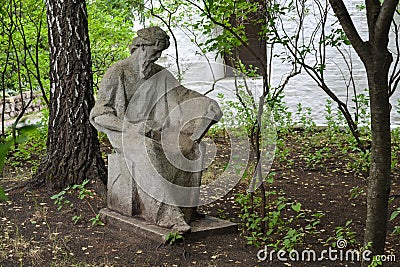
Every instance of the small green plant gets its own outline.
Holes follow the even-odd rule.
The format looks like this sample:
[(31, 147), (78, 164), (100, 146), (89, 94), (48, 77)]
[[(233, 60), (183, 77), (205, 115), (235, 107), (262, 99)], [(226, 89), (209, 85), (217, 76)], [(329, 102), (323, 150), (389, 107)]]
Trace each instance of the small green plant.
[(96, 226), (96, 225), (100, 226), (104, 226), (105, 225), (104, 222), (102, 222), (100, 218), (100, 214), (97, 214), (96, 216), (90, 219), (90, 221), (92, 224), (92, 226)]
[(74, 185), (73, 184), (72, 189), (77, 190), (79, 190), (79, 199), (83, 200), (86, 196), (93, 196), (93, 192), (85, 188), (85, 186), (89, 183), (89, 179), (88, 181), (87, 179), (83, 181), (82, 184)]
[(181, 241), (184, 240), (184, 237), (180, 234), (177, 232), (169, 232), (165, 237), (166, 242), (167, 242), (171, 245), (177, 242), (177, 241)]
[(270, 172), (267, 176), (265, 181), (270, 184), (272, 184), (274, 182), (274, 178), (276, 174), (276, 172)]
[[(255, 131), (254, 125), (255, 127), (257, 112), (253, 107), (252, 102), (252, 98), (246, 94), (243, 88), (239, 88), (237, 92), (237, 96), (240, 100), (240, 101), (236, 99), (232, 100), (226, 100), (224, 95), (219, 92), (218, 97), (222, 103), (222, 108), (224, 115), (220, 122), (223, 126), (228, 128), (234, 130), (234, 134), (241, 134), (246, 133), (252, 139)], [(239, 117), (238, 114), (242, 114)]]
[(320, 166), (324, 159), (324, 154), (323, 150), (315, 150), (314, 153), (310, 152), (307, 152), (305, 159), (307, 167), (312, 170), (316, 169), (319, 164)]
[(6, 201), (7, 200), (7, 196), (3, 188), (1, 186), (0, 189), (0, 201)]
[[(93, 196), (93, 192), (85, 187), (89, 182), (89, 180), (85, 180), (80, 184), (69, 186), (62, 190), (58, 193), (50, 197), (53, 200), (59, 211), (63, 209), (63, 207), (67, 205), (71, 208), (75, 205), (68, 199), (68, 195), (72, 195), (74, 192), (78, 192), (78, 199), (83, 200), (88, 196)], [(93, 226), (98, 225), (103, 226), (104, 224), (100, 219), (100, 214), (97, 215), (89, 220)], [(82, 214), (76, 214), (72, 217), (72, 221), (76, 224), (82, 219)], [(86, 200), (87, 203), (93, 212), (95, 215), (95, 213), (89, 202)]]
[[(259, 211), (261, 207), (262, 199), (258, 196), (253, 196), (253, 207), (250, 202), (251, 198), (250, 194), (238, 194), (235, 201), (241, 206), (241, 214), (239, 215), (242, 221), (243, 233), (249, 245), (253, 245), (257, 247), (264, 245), (271, 247), (276, 250), (282, 249), (289, 251), (293, 249), (297, 245), (302, 243), (306, 233), (311, 233), (315, 232), (316, 227), (320, 222), (321, 213), (316, 215), (308, 220), (306, 215), (301, 208), (301, 203), (292, 201), (284, 196), (282, 192), (269, 191), (265, 193), (268, 198), (265, 216), (263, 217)], [(301, 219), (309, 223), (304, 228), (299, 225)], [(265, 228), (263, 231), (262, 223), (265, 223)]]
[(72, 221), (75, 223), (73, 224), (77, 224), (80, 219), (81, 219), (81, 215), (75, 215), (72, 217)]
[(392, 150), (391, 152), (392, 154), (391, 159), (392, 157), (391, 168), (394, 172), (399, 166), (400, 147), (400, 129), (398, 128), (396, 128), (391, 131), (392, 143)]
[(339, 226), (335, 228), (335, 237), (329, 237), (326, 241), (326, 243), (331, 245), (332, 247), (336, 247), (339, 240), (345, 240), (347, 244), (355, 246), (358, 246), (359, 244), (356, 239), (356, 233), (353, 231), (351, 229), (352, 220), (348, 220), (347, 222), (346, 220), (345, 226)]
[(293, 165), (294, 164), (294, 160), (290, 157), (292, 153), (292, 149), (288, 147), (285, 146), (285, 144), (284, 140), (280, 139), (276, 139), (276, 144), (275, 157), (278, 162), (284, 163), (289, 165)]
[[(14, 137), (10, 136), (4, 139), (0, 139), (0, 174), (2, 174), (4, 165), (6, 161), (7, 156), (12, 149), (12, 146), (18, 145), (22, 144), (27, 141), (30, 136), (31, 135), (36, 132), (38, 128), (41, 125), (29, 125), (31, 126), (27, 126), (21, 127), (18, 131), (18, 135)], [(7, 200), (7, 196), (4, 190), (4, 188), (0, 187), (0, 201), (5, 201)]]
[(382, 266), (383, 264), (383, 263), (381, 259), (381, 255), (374, 255), (371, 262), (368, 266), (369, 267), (373, 267)]
[[(380, 257), (382, 255), (374, 255), (371, 262), (369, 263), (368, 267), (374, 267), (381, 266), (383, 264)], [(365, 246), (361, 248), (361, 251), (369, 250), (371, 248), (372, 244), (371, 242), (367, 242), (369, 243)]]
[(316, 126), (316, 125), (312, 118), (312, 109), (310, 108), (309, 107), (304, 110), (302, 105), (303, 104), (299, 103), (297, 105), (297, 110), (296, 115), (299, 117), (302, 128), (307, 132), (311, 132), (315, 130)]
[(355, 199), (357, 198), (364, 193), (364, 189), (357, 186), (356, 186), (350, 189), (350, 195), (349, 200)]
[(284, 97), (283, 91), (282, 93), (278, 95), (274, 98), (270, 98), (267, 100), (269, 105), (274, 112), (274, 119), (277, 125), (278, 130), (280, 134), (284, 134), (282, 135), (288, 134), (292, 131), (294, 127), (292, 115), (292, 112), (289, 111), (289, 108), (284, 101)]
[(346, 123), (341, 112), (336, 113), (333, 111), (332, 104), (333, 103), (331, 99), (327, 99), (326, 101), (325, 110), (327, 114), (325, 118), (327, 122), (327, 130), (330, 135), (331, 138), (335, 138), (337, 134), (341, 132), (341, 127), (346, 124)]
[(26, 126), (21, 129), (18, 129), (17, 132), (18, 136), (23, 136), (24, 141), (29, 138), (30, 142), (22, 142), (17, 141), (17, 146), (10, 146), (8, 156), (5, 162), (9, 166), (14, 168), (18, 168), (22, 166), (22, 165), (30, 167), (31, 172), (35, 172), (40, 164), (40, 155), (44, 153), (46, 141), (47, 133), (43, 126), (39, 125), (33, 126)]
[(218, 209), (217, 212), (218, 217), (222, 219), (227, 219), (227, 216), (225, 210), (221, 209)]
[(58, 193), (50, 197), (50, 199), (54, 200), (54, 204), (57, 205), (58, 212), (59, 211), (65, 206), (63, 205), (68, 205), (71, 207), (73, 207), (73, 203), (71, 203), (71, 201), (66, 198), (67, 193), (70, 191), (71, 187), (68, 186), (68, 187), (62, 190)]
[(370, 124), (369, 99), (368, 93), (368, 89), (365, 89), (365, 93), (361, 93), (356, 96), (351, 100), (355, 103), (357, 103), (355, 113), (355, 121), (363, 130), (367, 130), (369, 128)]
[(311, 214), (311, 218), (309, 219), (305, 219), (306, 223), (307, 221), (308, 223), (305, 227), (306, 232), (313, 235), (318, 235), (319, 233), (319, 231), (317, 231), (317, 226), (321, 223), (321, 219), (325, 214), (321, 212), (318, 212), (314, 214)]
[(352, 171), (356, 173), (366, 173), (369, 171), (370, 165), (370, 150), (363, 151), (358, 148), (357, 148), (355, 149), (354, 149), (353, 153), (349, 153), (350, 159), (347, 164), (347, 168)]
[[(394, 211), (393, 211), (390, 217), (390, 221), (392, 221), (396, 219), (400, 214), (400, 207), (399, 207)], [(395, 226), (393, 233), (399, 235), (400, 235), (400, 226)]]

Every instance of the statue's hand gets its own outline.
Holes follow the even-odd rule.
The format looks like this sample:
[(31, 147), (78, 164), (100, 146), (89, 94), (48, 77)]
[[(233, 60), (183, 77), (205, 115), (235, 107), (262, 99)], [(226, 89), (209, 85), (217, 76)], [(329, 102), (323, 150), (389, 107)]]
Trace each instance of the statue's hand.
[(124, 125), (123, 132), (126, 134), (130, 134), (128, 135), (135, 136), (144, 135), (145, 131), (145, 127), (144, 123), (140, 122), (141, 123), (135, 123), (125, 122)]
[(161, 139), (161, 132), (160, 127), (159, 127), (150, 121), (142, 121), (144, 122), (135, 123), (125, 122), (124, 127), (124, 132), (134, 136), (144, 136), (152, 139), (159, 140)]
[(140, 129), (139, 134), (143, 135), (149, 138), (154, 139), (159, 141), (161, 138), (161, 127), (158, 125), (153, 121), (147, 121), (142, 123)]

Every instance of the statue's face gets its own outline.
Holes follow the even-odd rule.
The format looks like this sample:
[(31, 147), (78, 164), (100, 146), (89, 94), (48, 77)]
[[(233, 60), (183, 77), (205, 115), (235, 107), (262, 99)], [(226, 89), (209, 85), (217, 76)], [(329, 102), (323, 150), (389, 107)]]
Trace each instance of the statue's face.
[(140, 51), (139, 52), (139, 64), (141, 71), (141, 76), (144, 78), (148, 78), (148, 76), (151, 71), (153, 65), (155, 61), (156, 61), (160, 58), (162, 51), (160, 46), (158, 45), (145, 45), (147, 46), (142, 46)]
[(144, 56), (145, 61), (149, 63), (153, 63), (156, 61), (161, 57), (162, 51), (158, 45), (145, 45), (147, 46), (143, 46), (143, 50)]

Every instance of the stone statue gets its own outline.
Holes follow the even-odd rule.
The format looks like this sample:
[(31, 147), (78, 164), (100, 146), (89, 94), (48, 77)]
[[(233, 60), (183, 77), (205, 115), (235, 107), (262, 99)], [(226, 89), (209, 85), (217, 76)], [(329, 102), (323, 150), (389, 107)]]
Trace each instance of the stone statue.
[(180, 232), (190, 231), (189, 223), (200, 216), (197, 212), (203, 155), (205, 149), (201, 142), (203, 136), (212, 124), (218, 121), (223, 114), (215, 101), (199, 93), (183, 87), (170, 72), (154, 63), (169, 45), (169, 36), (160, 27), (150, 27), (138, 31), (130, 47), (131, 55), (127, 58), (116, 63), (107, 70), (101, 82), (96, 103), (90, 114), (90, 122), (100, 131), (106, 133), (116, 153), (109, 156), (108, 207), (128, 216), (139, 216), (148, 222)]

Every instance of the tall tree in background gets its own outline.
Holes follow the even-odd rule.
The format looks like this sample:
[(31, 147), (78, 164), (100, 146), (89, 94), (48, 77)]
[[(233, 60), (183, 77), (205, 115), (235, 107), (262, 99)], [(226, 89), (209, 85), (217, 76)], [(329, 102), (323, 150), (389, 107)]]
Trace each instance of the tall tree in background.
[(89, 124), (89, 112), (94, 104), (90, 46), (88, 32), (88, 20), (85, 0), (46, 0), (50, 56), (50, 79), (51, 83), (47, 147), (46, 155), (36, 174), (33, 178), (31, 185), (35, 187), (45, 185), (49, 188), (59, 189), (71, 184), (81, 183), (85, 179), (99, 179), (105, 183), (106, 179), (106, 169), (100, 153), (97, 131)]
[(363, 62), (366, 69), (368, 81), (370, 100), (371, 120), (372, 136), (371, 159), (371, 164), (368, 182), (367, 213), (366, 228), (364, 240), (364, 245), (371, 244), (370, 250), (375, 254), (383, 254), (385, 245), (388, 213), (388, 204), (391, 180), (390, 176), (391, 172), (391, 143), (390, 120), (390, 107), (389, 98), (392, 92), (396, 88), (391, 89), (389, 82), (389, 71), (393, 59), (392, 55), (388, 49), (389, 35), (390, 28), (399, 0), (366, 0), (365, 2), (369, 35), (369, 39), (365, 42), (360, 36), (345, 5), (342, 0), (329, 0), (334, 11), (339, 20), (341, 25), (352, 45)]

